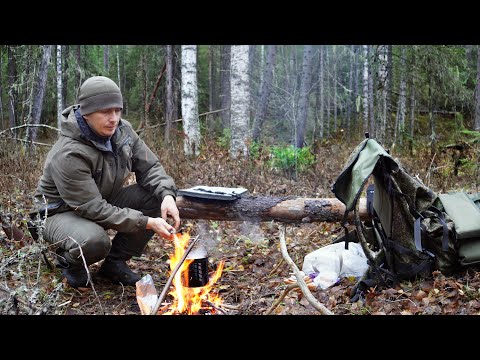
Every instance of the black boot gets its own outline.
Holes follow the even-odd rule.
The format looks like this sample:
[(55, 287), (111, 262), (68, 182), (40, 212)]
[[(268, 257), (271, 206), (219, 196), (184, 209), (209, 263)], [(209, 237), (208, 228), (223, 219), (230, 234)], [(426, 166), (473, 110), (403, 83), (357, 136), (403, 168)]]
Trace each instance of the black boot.
[(135, 285), (136, 282), (141, 279), (141, 276), (131, 270), (126, 263), (126, 260), (110, 257), (112, 256), (107, 256), (98, 273), (100, 275), (104, 277), (108, 278), (113, 282), (118, 283), (122, 283), (124, 286)]
[(66, 278), (67, 282), (70, 286), (74, 288), (85, 287), (90, 287), (90, 282), (88, 278), (88, 275), (84, 267), (70, 267), (68, 268), (61, 268), (62, 274)]
[(110, 279), (112, 282), (121, 283), (125, 286), (129, 285), (133, 285), (142, 278), (141, 276), (130, 269), (126, 263), (133, 256), (141, 256), (142, 253), (147, 243), (154, 233), (152, 230), (147, 230), (136, 233), (129, 234), (118, 232), (112, 241), (112, 246), (108, 255), (105, 259), (98, 273), (100, 275)]
[(66, 278), (67, 282), (70, 286), (74, 288), (83, 287), (90, 287), (90, 283), (88, 279), (88, 275), (85, 267), (71, 264), (67, 259), (67, 255), (68, 251), (58, 248), (57, 247), (56, 254), (56, 259), (55, 263), (56, 267), (61, 269), (62, 274), (64, 278)]

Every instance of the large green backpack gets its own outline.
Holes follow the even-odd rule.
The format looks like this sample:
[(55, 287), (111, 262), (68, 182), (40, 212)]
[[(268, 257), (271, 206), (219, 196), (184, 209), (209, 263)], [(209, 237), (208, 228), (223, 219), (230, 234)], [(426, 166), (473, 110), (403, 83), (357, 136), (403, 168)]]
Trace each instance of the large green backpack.
[[(426, 186), (417, 178), (412, 176), (373, 139), (368, 137), (355, 148), (333, 186), (333, 191), (336, 197), (345, 204), (346, 210), (343, 224), (346, 230), (345, 241), (346, 249), (349, 241), (360, 241), (370, 265), (366, 278), (374, 280), (374, 284), (392, 286), (400, 280), (431, 276), (433, 270), (437, 269), (448, 275), (463, 266), (480, 262), (480, 210), (477, 205), (480, 200), (466, 195), (450, 194), (438, 195)], [(359, 211), (359, 199), (365, 192), (367, 199), (368, 220), (361, 221)], [(348, 233), (348, 214), (354, 213), (355, 232)], [(467, 202), (471, 207), (464, 208)], [(457, 225), (457, 221), (461, 222), (462, 226)]]

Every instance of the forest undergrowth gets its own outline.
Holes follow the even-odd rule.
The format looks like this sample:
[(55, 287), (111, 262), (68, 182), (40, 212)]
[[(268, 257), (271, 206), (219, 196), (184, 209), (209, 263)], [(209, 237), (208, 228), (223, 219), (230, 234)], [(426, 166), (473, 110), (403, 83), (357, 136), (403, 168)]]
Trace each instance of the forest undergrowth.
[[(100, 263), (90, 265), (93, 287), (89, 289), (74, 289), (60, 281), (60, 271), (47, 265), (53, 262), (54, 248), (43, 242), (36, 242), (29, 235), (26, 226), (33, 193), (40, 175), (48, 147), (38, 147), (29, 151), (7, 139), (0, 139), (0, 200), (3, 225), (14, 224), (26, 234), (22, 240), (9, 239), (5, 231), (0, 230), (0, 314), (136, 315), (141, 313), (138, 304), (134, 287), (114, 285), (95, 275)], [(257, 223), (182, 219), (182, 225), (191, 227), (192, 235), (199, 235), (207, 241), (210, 266), (214, 270), (221, 261), (225, 267), (214, 288), (225, 304), (220, 314), (245, 315), (314, 315), (319, 314), (299, 289), (289, 290), (286, 280), (292, 276), (292, 269), (282, 256), (279, 239), (281, 230), (285, 228), (285, 239), (289, 255), (300, 270), (306, 254), (330, 243), (336, 237), (344, 234), (339, 223), (319, 222), (300, 224), (283, 224), (271, 221)], [(199, 185), (247, 188), (250, 195), (332, 198), (331, 188), (352, 150), (361, 139), (347, 143), (342, 137), (325, 141), (315, 148), (316, 163), (304, 172), (287, 174), (274, 171), (269, 167), (269, 152), (261, 149), (247, 160), (231, 160), (225, 147), (212, 140), (204, 144), (201, 156), (195, 159), (184, 157), (180, 143), (167, 147), (152, 145), (165, 169), (175, 180), (179, 189)], [(365, 298), (351, 303), (349, 295), (354, 282), (350, 279), (344, 279), (329, 289), (311, 291), (316, 299), (335, 314), (477, 314), (480, 309), (480, 275), (474, 267), (449, 277), (435, 271), (432, 278), (402, 283), (395, 288), (369, 291)], [(437, 193), (455, 190), (478, 192), (478, 149), (473, 145), (465, 146), (459, 155), (458, 149), (438, 147), (434, 153), (429, 145), (416, 144), (413, 150), (394, 148), (391, 154), (398, 158), (405, 168)], [(139, 273), (151, 275), (158, 293), (162, 291), (169, 276), (169, 259), (174, 250), (172, 243), (155, 236), (142, 256), (128, 261), (132, 268)], [(151, 144), (160, 143), (153, 132), (146, 141)]]

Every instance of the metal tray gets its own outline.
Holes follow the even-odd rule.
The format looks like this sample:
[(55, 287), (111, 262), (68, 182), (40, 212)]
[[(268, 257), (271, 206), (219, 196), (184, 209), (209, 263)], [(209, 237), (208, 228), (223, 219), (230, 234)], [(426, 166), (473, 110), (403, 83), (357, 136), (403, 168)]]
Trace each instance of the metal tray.
[(187, 189), (182, 189), (178, 190), (178, 195), (185, 196), (200, 198), (222, 200), (235, 200), (239, 198), (244, 194), (248, 192), (248, 190), (244, 188), (215, 187), (209, 186), (197, 186)]

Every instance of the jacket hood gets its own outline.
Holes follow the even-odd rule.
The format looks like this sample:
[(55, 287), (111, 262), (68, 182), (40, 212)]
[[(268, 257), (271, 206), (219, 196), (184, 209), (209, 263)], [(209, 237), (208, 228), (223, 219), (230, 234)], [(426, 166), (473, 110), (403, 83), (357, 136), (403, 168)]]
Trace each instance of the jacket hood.
[(60, 134), (75, 139), (80, 140), (82, 134), (77, 122), (75, 115), (75, 110), (79, 108), (79, 105), (73, 105), (68, 107), (62, 111), (62, 119), (60, 125)]

